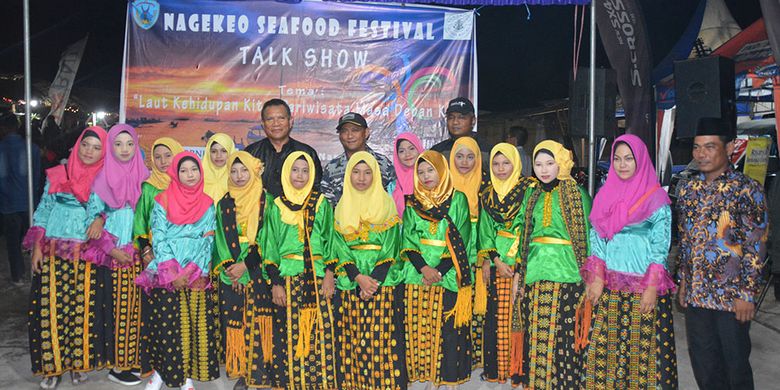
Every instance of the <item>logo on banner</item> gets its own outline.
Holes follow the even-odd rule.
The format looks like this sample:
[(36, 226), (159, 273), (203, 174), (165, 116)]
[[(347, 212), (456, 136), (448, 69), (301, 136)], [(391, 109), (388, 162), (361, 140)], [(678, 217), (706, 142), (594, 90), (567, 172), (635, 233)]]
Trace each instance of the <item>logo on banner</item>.
[(444, 22), (444, 27), (443, 40), (470, 40), (472, 35), (473, 27), (473, 15), (469, 12), (463, 12), (461, 13), (445, 13)]
[(154, 26), (158, 18), (160, 9), (159, 3), (154, 0), (135, 0), (131, 5), (133, 9), (132, 13), (135, 23), (140, 27), (147, 30)]

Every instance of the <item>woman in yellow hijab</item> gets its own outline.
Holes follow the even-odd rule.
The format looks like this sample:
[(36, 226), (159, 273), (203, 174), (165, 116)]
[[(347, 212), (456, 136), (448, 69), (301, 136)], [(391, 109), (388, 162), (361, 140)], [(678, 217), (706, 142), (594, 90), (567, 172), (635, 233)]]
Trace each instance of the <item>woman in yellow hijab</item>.
[[(511, 340), (512, 303), (517, 290), (519, 276), (515, 271), (516, 265), (522, 261), (519, 253), (522, 230), (525, 221), (524, 202), (529, 188), (534, 184), (533, 180), (522, 176), (522, 162), (516, 147), (507, 143), (499, 143), (492, 149), (490, 157), (490, 184), (482, 194), (482, 208), (479, 224), (479, 260), (481, 264), (479, 273), (487, 286), (486, 312), (484, 326), (484, 354), (485, 358), (483, 376), (485, 380), (497, 383), (505, 383), (510, 377), (511, 351), (519, 346), (522, 340)], [(474, 313), (481, 311), (478, 299)]]
[(293, 152), (283, 162), (281, 179), (283, 194), (275, 199), (267, 217), (269, 239), (263, 254), (265, 274), (271, 282), (273, 326), (273, 331), (263, 333), (273, 335), (272, 356), (265, 366), (270, 378), (270, 388), (298, 388), (331, 389), (339, 388), (336, 383), (335, 355), (334, 348), (335, 338), (331, 300), (335, 292), (334, 270), (338, 259), (332, 252), (333, 240), (333, 211), (327, 200), (314, 186), (315, 166), (311, 156), (303, 152)]
[[(520, 321), (513, 323), (513, 339), (523, 339), (524, 350), (517, 351), (521, 364), (513, 359), (513, 374), (518, 374), (520, 381), (525, 388), (547, 388), (553, 383), (559, 388), (581, 388), (582, 352), (587, 341), (590, 314), (583, 298), (584, 287), (579, 270), (590, 253), (588, 239), (590, 227), (588, 217), (591, 206), (591, 197), (570, 177), (573, 164), (572, 153), (559, 143), (547, 140), (537, 145), (533, 154), (534, 172), (540, 183), (526, 198), (526, 214), (520, 258), (525, 260), (518, 268), (524, 284), (523, 292), (515, 302), (515, 309), (519, 311)], [(570, 350), (564, 356), (558, 353), (558, 349)], [(549, 377), (552, 371), (555, 378)]]
[(236, 151), (234, 143), (231, 137), (224, 133), (217, 133), (209, 138), (206, 145), (202, 162), (204, 173), (204, 192), (212, 198), (216, 204), (225, 194), (228, 190), (228, 179), (230, 168), (227, 163), (228, 157)]
[[(400, 235), (400, 222), (394, 200), (382, 187), (381, 172), (377, 160), (370, 154), (361, 150), (350, 157), (344, 174), (344, 192), (335, 210), (335, 228), (334, 241), (339, 263), (336, 269), (338, 276), (337, 286), (340, 291), (336, 296), (336, 324), (340, 365), (338, 381), (340, 389), (360, 389), (373, 390), (405, 388), (407, 383), (405, 362), (403, 305), (402, 264), (398, 258)], [(372, 370), (363, 369), (366, 357), (378, 368)]]
[[(453, 187), (466, 195), (468, 201), (471, 224), (471, 235), (467, 249), (468, 255), (475, 267), (477, 263), (477, 239), (480, 202), (479, 196), (486, 183), (483, 179), (482, 154), (477, 143), (474, 138), (467, 136), (458, 138), (454, 143), (449, 158), (450, 173)], [(481, 274), (476, 273), (474, 296), (474, 316), (472, 322), (472, 369), (482, 368), (483, 364), (483, 324), (487, 299), (485, 286)], [(478, 271), (476, 267), (473, 271)]]
[[(264, 222), (273, 202), (273, 197), (265, 192), (261, 177), (263, 166), (261, 162), (248, 153), (241, 151), (230, 154), (225, 165), (229, 168), (228, 191), (218, 202), (216, 210), (215, 253), (212, 264), (212, 272), (216, 277), (220, 308), (220, 331), (227, 374), (229, 378), (239, 377), (236, 388), (257, 387), (268, 387), (270, 383), (264, 369), (264, 362), (272, 357), (271, 340), (272, 319), (269, 305), (270, 295), (261, 274), (262, 261), (260, 255), (267, 253), (267, 229)], [(266, 333), (254, 331), (251, 326), (257, 322)], [(252, 345), (261, 345), (262, 355), (253, 350)], [(251, 307), (255, 310), (245, 310)]]
[(141, 186), (141, 194), (135, 209), (133, 225), (133, 235), (135, 244), (138, 248), (145, 265), (155, 258), (151, 246), (151, 231), (150, 220), (155, 197), (170, 185), (171, 178), (166, 172), (173, 160), (174, 156), (183, 151), (182, 146), (174, 139), (167, 137), (163, 137), (154, 141), (151, 150), (150, 158), (151, 162), (151, 175)]
[(415, 166), (414, 194), (407, 196), (407, 206), (404, 212), (401, 257), (404, 261), (406, 305), (407, 368), (410, 381), (430, 381), (435, 386), (441, 384), (456, 385), (469, 380), (472, 366), (470, 337), (473, 298), (471, 262), (466, 250), (471, 233), (468, 201), (464, 193), (454, 190), (447, 161), (439, 152), (425, 151), (417, 159)]

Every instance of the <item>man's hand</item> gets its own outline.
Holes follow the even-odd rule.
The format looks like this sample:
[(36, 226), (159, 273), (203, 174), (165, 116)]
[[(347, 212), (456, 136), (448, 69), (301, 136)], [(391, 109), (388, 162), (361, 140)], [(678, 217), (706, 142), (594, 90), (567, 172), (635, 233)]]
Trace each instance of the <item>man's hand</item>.
[(748, 302), (744, 300), (740, 299), (734, 299), (734, 309), (737, 320), (742, 323), (746, 323), (751, 321), (754, 317), (755, 307), (754, 303)]
[(683, 308), (687, 308), (687, 303), (685, 299), (686, 293), (686, 282), (683, 278), (680, 282), (678, 289), (678, 299), (679, 305)]

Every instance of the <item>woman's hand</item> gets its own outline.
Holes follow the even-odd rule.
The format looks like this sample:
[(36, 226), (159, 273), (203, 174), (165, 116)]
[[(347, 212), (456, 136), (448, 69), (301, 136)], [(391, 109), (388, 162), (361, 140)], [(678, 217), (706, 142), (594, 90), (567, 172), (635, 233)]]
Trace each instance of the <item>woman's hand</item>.
[(371, 297), (375, 294), (379, 287), (379, 282), (367, 275), (360, 274), (354, 279), (360, 287), (361, 291), (361, 298), (365, 300)]
[(41, 271), (43, 259), (43, 254), (39, 244), (35, 243), (31, 256), (31, 270), (33, 274), (39, 274)]
[(514, 274), (514, 270), (508, 265), (507, 265), (502, 261), (497, 258), (494, 261), (497, 276), (503, 278), (512, 278)]
[(491, 265), (489, 261), (483, 261), (481, 268), (483, 279), (485, 286), (489, 286), (490, 285), (491, 277)]
[(87, 237), (90, 239), (95, 240), (100, 238), (102, 234), (105, 221), (101, 216), (95, 218), (95, 219), (90, 225), (87, 230)]
[(228, 276), (234, 284), (242, 277), (247, 270), (246, 264), (242, 262), (240, 263), (235, 263), (226, 268), (226, 272)]
[(430, 286), (436, 283), (441, 281), (442, 275), (435, 269), (431, 267), (426, 265), (421, 270), (423, 277), (423, 281), (426, 286)]
[(326, 269), (321, 291), (322, 296), (326, 299), (330, 300), (335, 294), (335, 280), (334, 275), (332, 271), (328, 269)]
[(586, 289), (586, 297), (594, 306), (597, 305), (600, 298), (603, 292), (604, 282), (601, 278), (597, 278), (592, 282), (587, 284)]
[(273, 285), (272, 290), (272, 302), (278, 306), (282, 307), (286, 307), (286, 295), (284, 287), (280, 285)]
[(118, 248), (114, 248), (110, 251), (109, 255), (117, 261), (120, 265), (124, 265), (128, 264), (132, 262), (132, 256), (130, 255)]
[(172, 282), (173, 286), (176, 290), (184, 289), (187, 285), (188, 276), (185, 274), (179, 277)]
[(524, 295), (524, 289), (521, 278), (519, 273), (515, 273), (513, 276), (511, 297), (510, 304), (513, 307), (515, 304), (515, 302), (521, 302)]
[(144, 263), (144, 266), (147, 266), (150, 262), (154, 260), (154, 255), (152, 247), (147, 245), (141, 252), (141, 256)]
[(645, 314), (652, 313), (656, 306), (657, 290), (655, 286), (648, 286), (643, 293), (640, 302), (640, 313)]

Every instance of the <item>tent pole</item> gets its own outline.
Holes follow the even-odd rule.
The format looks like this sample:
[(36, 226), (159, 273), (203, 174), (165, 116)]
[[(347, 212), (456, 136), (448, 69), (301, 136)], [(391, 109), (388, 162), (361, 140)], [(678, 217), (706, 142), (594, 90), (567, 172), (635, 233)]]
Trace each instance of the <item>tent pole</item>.
[(31, 109), (31, 103), (32, 99), (31, 92), (31, 76), (30, 53), (29, 0), (23, 0), (23, 6), (24, 62), (24, 71), (25, 115), (26, 143), (27, 169), (28, 214), (29, 226), (33, 225), (33, 202), (34, 198), (33, 193), (33, 181), (32, 144)]
[(588, 190), (592, 197), (595, 195), (595, 177), (596, 171), (595, 167), (596, 163), (595, 158), (595, 94), (595, 71), (596, 47), (596, 2), (591, 0), (590, 29), (590, 51), (589, 55), (590, 59), (589, 74), (589, 99), (588, 124)]

